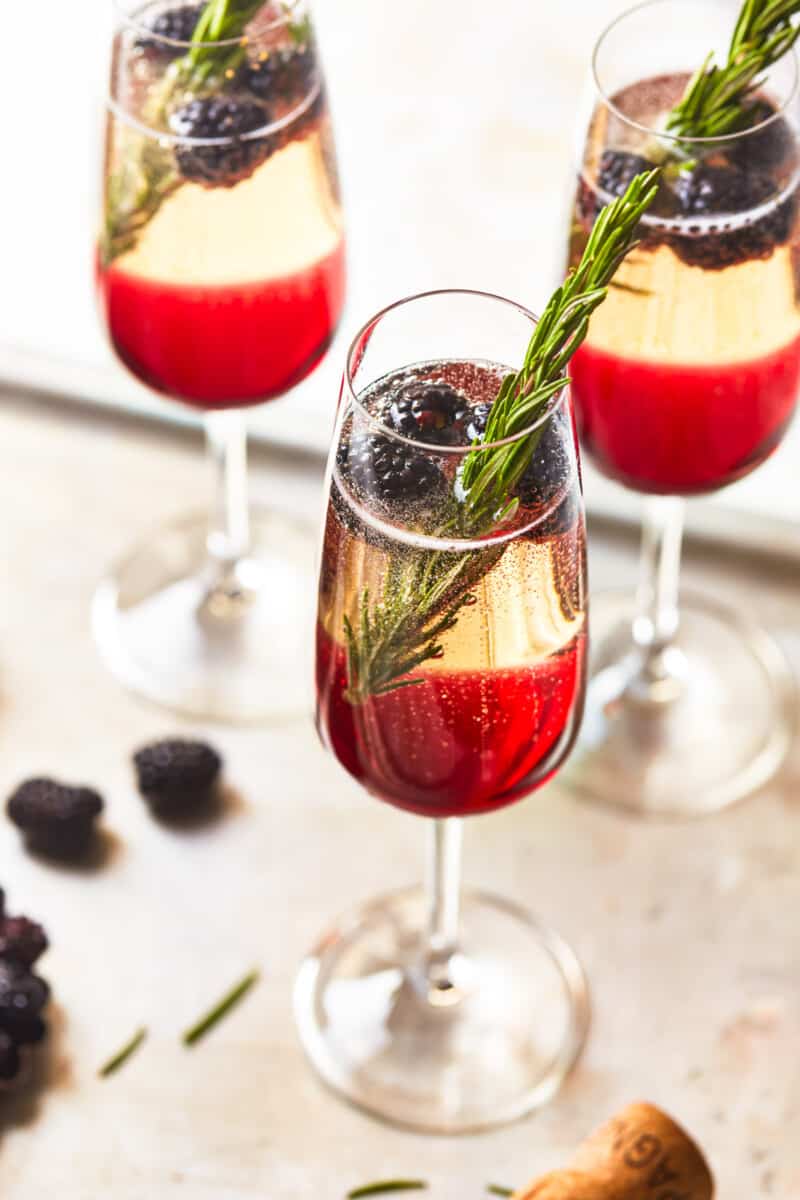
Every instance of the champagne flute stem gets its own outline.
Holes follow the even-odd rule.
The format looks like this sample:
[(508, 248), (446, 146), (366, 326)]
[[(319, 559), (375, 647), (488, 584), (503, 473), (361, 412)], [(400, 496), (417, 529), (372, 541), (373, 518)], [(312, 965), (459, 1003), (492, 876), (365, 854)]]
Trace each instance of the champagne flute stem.
[(462, 861), (463, 821), (455, 818), (433, 820), (429, 837), (427, 884), (428, 918), (426, 969), (429, 1002), (439, 1005), (447, 1004), (456, 999), (456, 988), (450, 973), (451, 962), (458, 949), (459, 937)]
[(645, 677), (654, 684), (667, 679), (674, 673), (670, 663), (670, 651), (680, 624), (679, 587), (685, 503), (680, 497), (648, 497), (645, 501), (641, 552), (640, 581), (637, 593), (636, 614), (633, 625), (634, 641), (643, 653)]
[(208, 547), (211, 557), (223, 566), (230, 567), (246, 555), (250, 546), (250, 536), (247, 473), (247, 432), (245, 418), (239, 410), (226, 410), (206, 414), (205, 427), (210, 452), (216, 468), (216, 493), (208, 539)]

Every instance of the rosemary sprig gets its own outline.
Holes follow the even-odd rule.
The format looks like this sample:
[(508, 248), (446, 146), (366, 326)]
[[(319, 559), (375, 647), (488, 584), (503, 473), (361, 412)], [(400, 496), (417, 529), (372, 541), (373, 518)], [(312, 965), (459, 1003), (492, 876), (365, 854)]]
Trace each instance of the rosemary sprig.
[(217, 1002), (212, 1008), (184, 1033), (182, 1040), (185, 1046), (192, 1046), (207, 1033), (242, 1000), (246, 993), (253, 987), (260, 977), (258, 970), (254, 970), (249, 973)]
[(578, 266), (552, 295), (537, 324), (519, 373), (506, 377), (491, 408), (484, 439), (487, 444), (517, 438), (513, 443), (485, 450), (475, 448), (465, 460), (461, 483), (466, 494), (465, 511), (468, 524), (482, 530), (488, 521), (496, 522), (507, 517), (513, 492), (528, 467), (545, 428), (540, 424), (526, 439), (518, 436), (541, 418), (550, 400), (570, 382), (564, 373), (567, 364), (585, 338), (592, 313), (606, 298), (607, 290), (619, 266), (632, 247), (638, 222), (657, 194), (658, 169), (636, 176), (623, 195), (602, 210), (593, 228)]
[[(579, 264), (552, 296), (538, 323), (519, 373), (507, 375), (493, 404), (485, 435), (486, 443), (516, 438), (511, 444), (472, 450), (466, 457), (460, 481), (463, 503), (454, 501), (438, 533), (442, 536), (482, 537), (511, 515), (517, 503), (513, 492), (530, 463), (545, 427), (543, 421), (526, 437), (518, 437), (544, 415), (551, 400), (569, 382), (563, 370), (586, 335), (591, 314), (605, 298), (610, 280), (633, 244), (638, 221), (656, 195), (658, 170), (637, 176), (622, 196), (606, 207), (599, 216)], [(456, 624), (462, 609), (472, 601), (471, 589), (503, 555), (505, 543), (488, 542), (485, 549), (458, 551), (420, 550), (389, 562), (381, 599), (374, 603), (368, 588), (362, 591), (356, 618), (343, 617), (348, 672), (347, 699), (356, 706), (371, 697), (421, 683), (421, 678), (407, 678), (414, 669), (443, 654), (442, 636)]]
[(800, 24), (792, 25), (792, 18), (800, 13), (800, 0), (745, 0), (735, 27), (725, 66), (716, 66), (711, 53), (692, 78), (682, 99), (669, 115), (666, 130), (684, 138), (701, 138), (722, 136), (746, 129), (751, 117), (751, 102), (764, 81), (763, 72), (785, 55), (800, 35)]
[(120, 1069), (145, 1041), (148, 1032), (145, 1027), (141, 1027), (99, 1070), (98, 1075), (102, 1078), (106, 1078)]
[(377, 1181), (355, 1188), (347, 1193), (347, 1200), (362, 1200), (362, 1198), (385, 1194), (411, 1191), (426, 1190), (428, 1186), (426, 1181), (418, 1179), (394, 1179), (383, 1181)]
[(264, 0), (209, 0), (199, 18), (192, 37), (192, 47), (173, 67), (175, 82), (185, 89), (195, 91), (202, 88), (211, 78), (232, 77), (246, 58), (245, 28), (263, 5)]
[(504, 547), (488, 545), (485, 551), (453, 553), (442, 551), (417, 552), (404, 561), (392, 558), (387, 569), (382, 600), (373, 606), (368, 587), (362, 591), (357, 625), (344, 616), (348, 677), (347, 698), (351, 704), (358, 704), (370, 697), (417, 684), (422, 680), (404, 678), (424, 662), (440, 657), (444, 651), (440, 638), (456, 624), (461, 610), (475, 601), (470, 589), (501, 556)]

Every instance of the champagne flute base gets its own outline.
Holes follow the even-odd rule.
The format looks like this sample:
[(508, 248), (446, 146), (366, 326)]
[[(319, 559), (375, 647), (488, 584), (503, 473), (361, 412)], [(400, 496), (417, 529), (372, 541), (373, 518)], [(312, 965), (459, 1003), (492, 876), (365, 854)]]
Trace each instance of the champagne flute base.
[(425, 959), (427, 903), (423, 890), (412, 889), (371, 900), (343, 918), (327, 932), (301, 966), (295, 989), (295, 1016), (306, 1053), (324, 1081), (350, 1103), (389, 1123), (428, 1133), (451, 1134), (473, 1132), (510, 1122), (547, 1103), (556, 1093), (581, 1053), (589, 1025), (588, 989), (581, 966), (569, 946), (511, 902), (478, 892), (465, 892), (462, 901), (462, 945), (451, 961), (451, 988), (433, 988), (421, 965)]
[(793, 737), (796, 694), (791, 672), (780, 649), (767, 634), (743, 616), (707, 598), (686, 593), (681, 597), (679, 630), (673, 642), (644, 671), (642, 651), (636, 648), (630, 634), (635, 615), (635, 596), (616, 592), (599, 595), (592, 603), (593, 632), (589, 684), (582, 730), (563, 778), (582, 798), (603, 802), (639, 816), (686, 818), (706, 815), (731, 805), (766, 785), (782, 765)]
[(311, 706), (310, 687), (315, 539), (313, 531), (293, 518), (275, 511), (255, 510), (251, 516), (251, 545), (244, 558), (228, 565), (209, 554), (207, 516), (192, 516), (161, 529), (122, 560), (98, 586), (92, 608), (93, 630), (101, 655), (114, 675), (133, 692), (166, 708), (196, 719), (244, 724), (291, 718), (307, 713)]

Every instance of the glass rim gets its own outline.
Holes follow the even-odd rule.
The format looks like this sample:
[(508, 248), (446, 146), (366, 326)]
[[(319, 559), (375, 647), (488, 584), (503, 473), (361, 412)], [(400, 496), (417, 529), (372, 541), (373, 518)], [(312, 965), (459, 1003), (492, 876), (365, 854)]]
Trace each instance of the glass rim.
[(725, 144), (759, 133), (781, 118), (797, 94), (800, 74), (796, 49), (793, 45), (778, 62), (783, 62), (785, 58), (791, 57), (793, 72), (792, 82), (787, 94), (772, 114), (748, 129), (726, 134), (694, 138), (656, 129), (635, 120), (623, 112), (609, 95), (601, 83), (599, 76), (598, 58), (604, 43), (617, 27), (637, 12), (664, 4), (674, 2), (674, 0), (641, 0), (618, 15), (605, 26), (595, 42), (591, 60), (591, 71), (595, 88), (600, 98), (617, 118), (631, 128), (677, 145), (690, 146), (710, 146)]
[(201, 137), (179, 134), (171, 130), (149, 126), (132, 114), (127, 112), (111, 95), (106, 97), (106, 107), (116, 118), (137, 131), (140, 135), (156, 139), (165, 146), (210, 147), (226, 147), (263, 139), (273, 135), (294, 122), (312, 107), (321, 91), (321, 83), (318, 77), (312, 88), (294, 108), (280, 117), (254, 130), (241, 134), (218, 137)]
[[(173, 38), (153, 32), (136, 14), (125, 11), (125, 0), (112, 0), (112, 4), (120, 23), (128, 26), (156, 43), (166, 46), (179, 48), (186, 51), (195, 46), (204, 48), (237, 46), (250, 41), (246, 33), (234, 38), (197, 42)], [(260, 27), (260, 32), (265, 32), (287, 25), (295, 8), (300, 4), (301, 0), (279, 0), (284, 13), (274, 20)], [(138, 7), (139, 14), (146, 4), (145, 0)]]
[(353, 375), (365, 347), (364, 341), (385, 317), (409, 304), (436, 297), (463, 296), (495, 302), (514, 310), (528, 320), (535, 329), (539, 318), (522, 304), (495, 293), (465, 288), (439, 288), (409, 295), (383, 307), (363, 324), (350, 342), (346, 357), (343, 384), (351, 403), (375, 429), (395, 441), (436, 456), (453, 455), (461, 458), (473, 452), (480, 453), (520, 442), (541, 426), (563, 406), (569, 391), (569, 382), (549, 400), (543, 413), (522, 431), (503, 439), (492, 442), (476, 442), (461, 446), (442, 445), (407, 436), (378, 419), (359, 398), (353, 385)]

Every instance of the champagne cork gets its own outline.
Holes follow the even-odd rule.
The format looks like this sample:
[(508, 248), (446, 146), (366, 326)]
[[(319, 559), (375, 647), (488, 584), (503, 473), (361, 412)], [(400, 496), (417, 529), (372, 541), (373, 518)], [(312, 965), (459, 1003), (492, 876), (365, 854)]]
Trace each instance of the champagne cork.
[(583, 1143), (567, 1169), (549, 1173), (515, 1194), (512, 1200), (711, 1200), (714, 1190), (713, 1179), (702, 1153), (686, 1132), (662, 1111), (647, 1103), (635, 1103), (624, 1109)]

